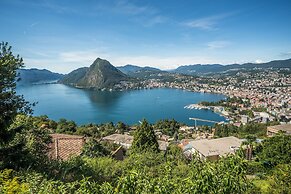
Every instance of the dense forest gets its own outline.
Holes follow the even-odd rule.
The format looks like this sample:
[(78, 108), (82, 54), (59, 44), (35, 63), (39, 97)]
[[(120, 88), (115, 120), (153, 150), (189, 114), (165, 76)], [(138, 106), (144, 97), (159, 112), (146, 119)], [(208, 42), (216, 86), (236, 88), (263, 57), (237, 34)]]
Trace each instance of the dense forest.
[[(231, 135), (243, 136), (247, 138), (246, 144), (253, 147), (255, 157), (250, 161), (246, 160), (243, 150), (238, 151), (236, 155), (231, 155), (214, 162), (202, 160), (197, 156), (190, 160), (185, 157), (181, 149), (173, 143), (168, 148), (165, 152), (159, 150), (157, 140), (154, 131), (154, 127), (160, 128), (166, 135), (177, 136), (177, 130), (181, 125), (173, 120), (161, 121), (153, 125), (144, 120), (133, 132), (134, 140), (131, 148), (126, 153), (126, 158), (120, 162), (111, 157), (111, 145), (101, 144), (97, 139), (116, 132), (123, 133), (128, 130), (128, 126), (120, 121), (115, 125), (111, 123), (99, 125), (89, 124), (91, 125), (77, 126), (74, 122), (62, 119), (57, 122), (51, 120), (44, 116), (38, 117), (32, 117), (33, 106), (21, 96), (17, 95), (15, 91), (17, 78), (17, 70), (23, 66), (23, 61), (19, 56), (15, 56), (7, 43), (0, 43), (0, 193), (145, 193), (291, 193), (291, 136), (280, 134), (271, 138), (265, 138), (261, 133), (266, 129), (261, 126), (245, 126), (245, 128), (219, 128), (215, 135), (219, 137)], [(51, 141), (50, 133), (60, 133), (79, 134), (91, 138), (83, 148), (82, 154), (65, 161), (49, 159), (47, 154), (48, 150), (48, 145)], [(255, 141), (257, 137), (264, 137), (262, 143)], [(246, 136), (251, 132), (251, 136)]]

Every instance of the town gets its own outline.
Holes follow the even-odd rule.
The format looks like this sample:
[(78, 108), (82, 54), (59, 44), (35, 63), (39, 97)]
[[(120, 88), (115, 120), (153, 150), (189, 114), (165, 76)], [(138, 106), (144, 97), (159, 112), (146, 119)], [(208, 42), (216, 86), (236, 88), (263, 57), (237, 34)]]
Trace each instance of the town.
[(243, 124), (253, 121), (264, 122), (276, 120), (283, 123), (287, 123), (291, 121), (291, 77), (290, 68), (278, 69), (268, 68), (270, 69), (256, 69), (244, 72), (240, 71), (232, 75), (228, 74), (201, 76), (200, 77), (177, 74), (158, 74), (162, 78), (148, 79), (136, 83), (134, 82), (122, 82), (114, 88), (118, 90), (139, 89), (166, 88), (173, 88), (186, 90), (194, 92), (202, 92), (223, 94), (229, 98), (238, 98), (241, 100), (230, 103), (226, 107), (222, 102), (216, 109), (225, 116), (230, 119), (231, 123), (236, 123), (241, 121)]

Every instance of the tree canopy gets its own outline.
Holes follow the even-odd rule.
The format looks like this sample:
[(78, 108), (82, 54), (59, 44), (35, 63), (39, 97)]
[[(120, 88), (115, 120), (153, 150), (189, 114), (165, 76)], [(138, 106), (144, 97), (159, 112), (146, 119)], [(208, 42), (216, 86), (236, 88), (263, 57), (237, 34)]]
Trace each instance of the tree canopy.
[(30, 107), (29, 103), (24, 100), (23, 96), (17, 95), (15, 89), (16, 89), (17, 73), (17, 69), (23, 67), (23, 60), (18, 56), (13, 55), (11, 47), (7, 43), (1, 42), (0, 45), (0, 113), (1, 111), (0, 118), (0, 144), (2, 145), (6, 143), (11, 140), (16, 133), (17, 129), (8, 129), (11, 124), (18, 113), (30, 113), (33, 111)]
[(267, 139), (263, 141), (262, 145), (262, 149), (258, 156), (261, 160), (268, 164), (272, 165), (283, 164), (290, 164), (291, 162), (291, 136), (285, 135), (281, 134), (283, 135), (278, 135)]
[(50, 141), (47, 131), (40, 129), (37, 123), (33, 123), (33, 119), (30, 115), (32, 112), (31, 105), (25, 100), (23, 96), (16, 94), (17, 70), (23, 66), (23, 60), (19, 56), (15, 56), (12, 52), (11, 46), (7, 43), (1, 42), (0, 45), (0, 115), (0, 168), (5, 168), (7, 167), (16, 169), (22, 167), (29, 167), (33, 165), (37, 166), (37, 165), (46, 161), (46, 157), (47, 145)]
[(141, 125), (138, 126), (134, 134), (134, 138), (131, 149), (132, 149), (133, 152), (140, 152), (149, 151), (158, 152), (159, 150), (159, 146), (153, 127), (145, 120), (143, 120), (141, 124)]

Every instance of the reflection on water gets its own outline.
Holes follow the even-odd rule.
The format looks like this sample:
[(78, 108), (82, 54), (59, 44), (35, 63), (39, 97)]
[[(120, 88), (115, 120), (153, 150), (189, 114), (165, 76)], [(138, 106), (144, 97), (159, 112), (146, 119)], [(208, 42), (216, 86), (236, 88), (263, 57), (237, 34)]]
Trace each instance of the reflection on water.
[(116, 92), (102, 91), (88, 90), (84, 90), (84, 93), (88, 96), (92, 103), (98, 107), (99, 108), (105, 110), (109, 110), (115, 107), (121, 97), (123, 96), (124, 92)]
[(31, 102), (39, 102), (34, 108), (34, 115), (48, 115), (50, 119), (58, 120), (64, 118), (75, 121), (79, 124), (94, 123), (101, 123), (122, 121), (128, 124), (135, 124), (144, 117), (152, 123), (160, 119), (174, 119), (192, 126), (194, 122), (189, 120), (189, 117), (193, 117), (217, 121), (222, 121), (226, 119), (211, 111), (199, 110), (194, 110), (184, 109), (184, 106), (202, 101), (217, 101), (223, 99), (224, 95), (196, 93), (173, 89), (163, 89), (141, 90), (118, 92), (98, 91), (78, 89), (60, 84), (47, 84), (45, 85), (37, 85), (17, 87), (17, 93), (24, 95), (25, 99)]

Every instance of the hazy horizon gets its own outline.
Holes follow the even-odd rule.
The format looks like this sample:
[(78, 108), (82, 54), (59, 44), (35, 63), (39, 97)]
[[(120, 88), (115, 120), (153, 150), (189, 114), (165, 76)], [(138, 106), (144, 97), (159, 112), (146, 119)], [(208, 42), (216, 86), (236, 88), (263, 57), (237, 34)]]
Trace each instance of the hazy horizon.
[[(44, 70), (48, 70), (55, 73), (67, 74), (71, 72), (72, 71), (66, 72), (59, 72), (52, 70), (48, 68), (44, 68), (30, 67), (26, 67), (26, 66), (23, 68), (21, 69), (28, 69), (26, 70), (33, 69)], [(214, 63), (210, 64), (184, 64), (177, 67), (183, 66), (200, 65), (219, 65), (217, 64), (219, 63)], [(141, 66), (133, 64), (127, 64), (120, 66), (115, 66), (113, 63), (112, 65), (118, 68), (121, 67), (125, 67), (123, 66), (129, 65), (143, 67), (151, 67), (153, 66)], [(168, 71), (174, 70), (177, 68), (171, 69), (161, 69), (157, 67), (153, 67), (155, 68), (157, 68), (161, 70)], [(75, 69), (74, 70), (78, 69), (79, 68), (85, 67), (89, 67), (93, 62), (92, 63), (86, 66), (82, 66), (78, 67)], [(220, 65), (226, 66), (229, 65), (235, 65), (233, 64), (219, 64)], [(279, 59), (282, 60), (287, 60), (291, 59), (291, 58), (286, 58), (288, 59)], [(245, 63), (238, 64), (240, 63), (235, 63), (239, 65), (243, 65)], [(259, 64), (263, 64), (263, 62), (261, 63), (256, 63)], [(268, 62), (272, 62), (270, 61), (266, 61), (266, 63)], [(275, 61), (277, 60), (273, 60), (271, 61)], [(246, 63), (248, 63), (247, 61)]]

